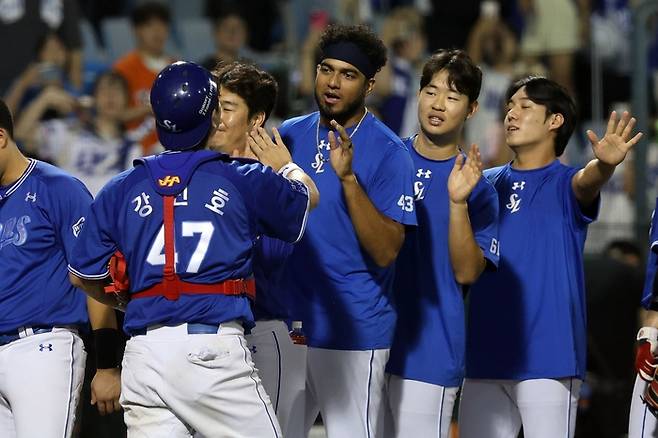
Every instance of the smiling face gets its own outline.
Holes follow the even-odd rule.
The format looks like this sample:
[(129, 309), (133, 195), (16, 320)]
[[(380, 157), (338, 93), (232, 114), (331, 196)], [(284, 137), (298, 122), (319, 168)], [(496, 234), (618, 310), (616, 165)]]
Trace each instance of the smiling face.
[(318, 65), (315, 86), (315, 96), (321, 115), (328, 120), (334, 119), (342, 124), (346, 124), (353, 118), (361, 117), (361, 112), (365, 104), (365, 96), (370, 93), (374, 84), (374, 79), (368, 80), (354, 65), (336, 59), (326, 58)]
[(418, 104), (418, 120), (423, 133), (430, 138), (449, 137), (458, 137), (462, 132), (465, 121), (477, 110), (477, 102), (470, 104), (468, 96), (459, 92), (454, 86), (449, 83), (449, 74), (447, 70), (442, 70), (433, 75), (429, 83), (420, 90)]
[(507, 104), (507, 112), (504, 121), (505, 135), (507, 144), (514, 150), (524, 147), (529, 147), (544, 143), (548, 144), (552, 149), (555, 139), (556, 130), (563, 124), (563, 119), (561, 114), (547, 114), (547, 110), (544, 105), (540, 105), (530, 100), (526, 92), (526, 87), (523, 86), (513, 94)]
[(236, 149), (240, 152), (244, 151), (246, 144), (248, 131), (252, 129), (256, 121), (256, 117), (249, 118), (249, 109), (247, 104), (244, 99), (237, 94), (221, 86), (219, 90), (219, 103), (221, 107), (221, 111), (220, 122), (217, 130), (211, 138), (209, 144), (211, 149), (229, 154), (232, 154)]

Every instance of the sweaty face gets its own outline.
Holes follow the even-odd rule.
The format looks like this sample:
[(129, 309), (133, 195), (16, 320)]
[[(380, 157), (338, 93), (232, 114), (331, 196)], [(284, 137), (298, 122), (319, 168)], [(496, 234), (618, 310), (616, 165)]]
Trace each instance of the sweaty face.
[(529, 99), (526, 93), (526, 87), (524, 86), (517, 91), (507, 103), (506, 114), (504, 121), (505, 134), (507, 144), (512, 148), (537, 144), (545, 141), (550, 135), (550, 122), (551, 118), (547, 116), (546, 106), (537, 104)]
[(244, 99), (237, 94), (230, 91), (222, 86), (219, 90), (219, 102), (221, 110), (220, 122), (218, 128), (210, 139), (209, 144), (211, 149), (229, 154), (236, 150), (243, 151), (246, 146), (247, 133), (252, 127), (250, 123), (248, 107)]
[(367, 78), (352, 65), (343, 61), (327, 58), (320, 63), (317, 68), (315, 87), (315, 98), (321, 114), (328, 119), (336, 119), (339, 123), (343, 123), (362, 109), (365, 101), (365, 97), (369, 89)]
[(429, 83), (419, 91), (418, 117), (421, 128), (425, 134), (431, 137), (459, 134), (467, 117), (472, 112), (468, 97), (449, 84), (448, 79), (449, 74), (445, 69), (434, 74)]

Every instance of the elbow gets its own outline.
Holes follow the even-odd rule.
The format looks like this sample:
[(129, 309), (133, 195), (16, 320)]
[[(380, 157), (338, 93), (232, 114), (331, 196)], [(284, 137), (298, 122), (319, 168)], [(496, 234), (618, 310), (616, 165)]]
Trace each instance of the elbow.
[(69, 273), (69, 279), (72, 285), (77, 288), (85, 290), (84, 289), (84, 285), (83, 280), (72, 273)]
[(309, 211), (314, 210), (312, 209), (316, 208), (319, 203), (320, 199), (320, 195), (318, 190), (317, 189), (314, 184), (314, 186), (309, 190)]
[(479, 273), (474, 271), (463, 270), (461, 271), (455, 271), (455, 280), (461, 285), (472, 285), (479, 277)]
[(398, 253), (399, 249), (394, 250), (390, 248), (390, 250), (379, 252), (373, 259), (376, 265), (381, 268), (386, 268), (393, 264), (397, 258)]

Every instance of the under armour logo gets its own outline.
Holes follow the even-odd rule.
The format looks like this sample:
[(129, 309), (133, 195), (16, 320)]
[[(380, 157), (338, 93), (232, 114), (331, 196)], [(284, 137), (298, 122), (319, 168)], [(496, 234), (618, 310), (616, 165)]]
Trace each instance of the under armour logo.
[(424, 177), (425, 179), (429, 179), (430, 178), (432, 173), (431, 170), (425, 170), (421, 168), (422, 169), (418, 169), (417, 172), (416, 176), (417, 178)]
[(27, 192), (25, 199), (26, 203), (28, 201), (36, 202), (37, 197), (37, 193), (36, 192), (34, 193)]
[(42, 352), (46, 350), (49, 351), (53, 351), (53, 344), (50, 343), (46, 344), (42, 344), (44, 343), (40, 344), (39, 345), (39, 351)]
[(512, 186), (512, 190), (518, 190), (516, 189), (524, 190), (525, 181), (520, 181), (522, 182), (514, 182)]
[(318, 149), (320, 150), (325, 149), (328, 151), (332, 150), (331, 149), (331, 146), (329, 142), (322, 139), (318, 145)]
[(512, 213), (519, 211), (520, 207), (521, 200), (518, 195), (515, 193), (511, 195), (509, 199), (510, 201), (506, 206), (507, 209), (511, 210)]

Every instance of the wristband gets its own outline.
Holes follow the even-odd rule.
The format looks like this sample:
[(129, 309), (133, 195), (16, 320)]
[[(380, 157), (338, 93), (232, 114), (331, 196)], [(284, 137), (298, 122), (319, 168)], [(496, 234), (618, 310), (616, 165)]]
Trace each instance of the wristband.
[(297, 170), (304, 171), (298, 165), (293, 162), (290, 162), (281, 167), (277, 173), (285, 178), (288, 178), (288, 176), (292, 171)]
[(115, 368), (119, 366), (119, 361), (117, 352), (121, 342), (121, 335), (119, 330), (110, 328), (104, 328), (93, 331), (96, 357), (96, 369), (102, 369)]

